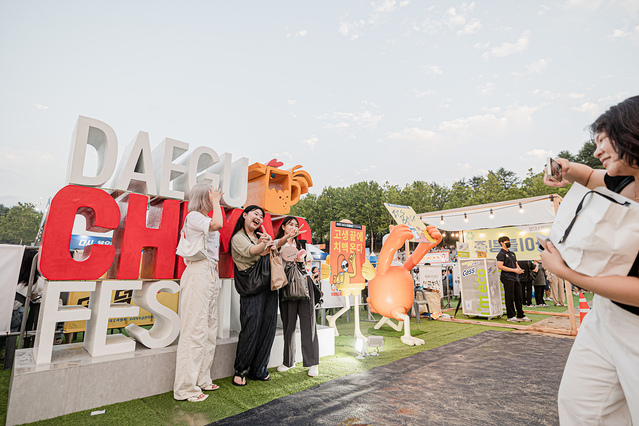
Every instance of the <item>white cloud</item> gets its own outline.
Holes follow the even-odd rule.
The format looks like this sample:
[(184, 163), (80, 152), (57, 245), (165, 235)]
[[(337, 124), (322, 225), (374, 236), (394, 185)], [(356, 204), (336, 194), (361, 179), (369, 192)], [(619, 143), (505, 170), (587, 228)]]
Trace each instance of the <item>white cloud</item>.
[(442, 75), (443, 73), (442, 68), (436, 65), (428, 65), (423, 67), (424, 71), (427, 75)]
[(495, 88), (496, 87), (494, 83), (490, 82), (486, 83), (487, 84), (477, 86), (477, 89), (483, 94), (489, 94), (493, 92)]
[(295, 105), (297, 101), (296, 100), (288, 99), (285, 101), (291, 106)]
[(468, 173), (471, 171), (472, 167), (467, 163), (456, 163), (457, 167), (463, 171), (464, 173)]
[(526, 66), (526, 69), (531, 73), (541, 73), (548, 65), (548, 60), (543, 58)]
[(456, 8), (452, 7), (446, 10), (446, 12), (444, 16), (443, 21), (450, 26), (462, 26), (466, 24), (466, 17), (458, 14)]
[(583, 93), (578, 93), (572, 92), (567, 95), (569, 99), (581, 99), (585, 97), (585, 94)]
[(351, 39), (351, 40), (355, 40), (362, 35), (362, 30), (365, 24), (365, 20), (361, 20), (355, 21), (350, 22), (340, 21), (339, 28), (338, 30), (340, 34)]
[(588, 11), (595, 11), (600, 7), (604, 0), (568, 0), (565, 4), (565, 8), (570, 9), (584, 9)]
[[(490, 52), (490, 56), (495, 57), (505, 57), (516, 53), (520, 53), (527, 49), (531, 41), (529, 40), (531, 32), (529, 30), (525, 30), (515, 43), (504, 42), (500, 46), (492, 48)], [(486, 58), (485, 53), (482, 57)]]
[(540, 106), (510, 106), (506, 110), (500, 117), (493, 113), (489, 114), (477, 115), (441, 122), (438, 129), (443, 135), (449, 135), (463, 139), (468, 138), (475, 138), (479, 135), (495, 135), (528, 130), (531, 127), (533, 114), (541, 108)]
[(630, 36), (632, 33), (622, 29), (615, 29), (611, 35), (610, 37), (615, 38), (624, 38)]
[(417, 98), (421, 98), (427, 96), (434, 95), (436, 92), (434, 90), (430, 89), (427, 90), (422, 92), (417, 91), (417, 89), (415, 89), (415, 97)]
[(470, 22), (465, 25), (463, 29), (459, 31), (455, 34), (459, 36), (462, 35), (467, 35), (474, 34), (479, 31), (482, 27), (482, 26), (481, 22), (477, 19), (472, 19)]
[(38, 104), (34, 104), (35, 107), (39, 110), (47, 110), (48, 108), (49, 107), (44, 105)]
[(314, 135), (308, 139), (304, 140), (303, 142), (309, 146), (311, 151), (313, 151), (315, 146), (319, 140), (320, 139), (315, 136)]
[(421, 128), (414, 127), (412, 128), (408, 128), (397, 132), (391, 133), (388, 137), (388, 139), (414, 143), (417, 142), (427, 142), (432, 141), (437, 139), (438, 137), (437, 133), (433, 132), (433, 131), (421, 129)]
[(364, 175), (375, 169), (376, 166), (374, 165), (370, 165), (367, 167), (365, 167), (358, 170), (354, 170), (354, 173), (359, 176)]
[(592, 116), (596, 116), (599, 112), (599, 107), (595, 104), (591, 102), (586, 102), (579, 105), (581, 106), (575, 107), (570, 108), (575, 111), (585, 113), (592, 117)]
[(548, 157), (554, 157), (554, 154), (552, 150), (535, 149), (525, 153), (530, 160), (536, 164), (544, 164)]
[(326, 128), (329, 129), (334, 129), (338, 130), (348, 128), (352, 124), (362, 128), (376, 128), (378, 123), (383, 118), (383, 114), (377, 114), (369, 110), (359, 113), (353, 113), (337, 112), (323, 115), (318, 117), (320, 120), (327, 121)]
[(540, 12), (539, 10), (538, 15), (542, 15), (551, 10), (551, 8), (545, 5), (541, 5), (540, 8)]
[(297, 32), (287, 34), (286, 38), (304, 38), (308, 33), (308, 31), (304, 29), (301, 30)]
[(472, 46), (476, 49), (487, 49), (490, 45), (490, 41), (488, 41), (484, 43), (476, 43)]
[(284, 163), (285, 164), (279, 168), (283, 169), (291, 168), (290, 164), (295, 164), (293, 158), (293, 156), (288, 152), (283, 152), (281, 153), (276, 153), (273, 158), (275, 158)]

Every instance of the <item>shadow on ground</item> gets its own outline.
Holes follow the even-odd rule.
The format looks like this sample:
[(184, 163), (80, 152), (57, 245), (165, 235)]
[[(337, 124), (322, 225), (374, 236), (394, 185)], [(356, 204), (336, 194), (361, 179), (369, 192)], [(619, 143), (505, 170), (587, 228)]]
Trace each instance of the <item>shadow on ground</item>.
[(558, 425), (556, 398), (563, 369), (574, 340), (567, 338), (491, 330), (360, 373), (342, 377), (295, 394), (283, 397), (235, 416), (218, 421), (214, 425), (272, 424), (285, 425), (408, 425), (431, 424), (462, 425), (475, 424), (498, 425), (514, 424), (523, 425)]

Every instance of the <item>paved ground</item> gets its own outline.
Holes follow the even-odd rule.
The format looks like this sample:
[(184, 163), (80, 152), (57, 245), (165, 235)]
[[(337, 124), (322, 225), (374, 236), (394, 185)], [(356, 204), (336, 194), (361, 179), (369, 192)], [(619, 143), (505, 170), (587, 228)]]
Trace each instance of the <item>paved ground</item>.
[(574, 339), (543, 335), (514, 333), (506, 331), (487, 331), (478, 335), (442, 346), (365, 372), (339, 378), (310, 389), (282, 398), (235, 416), (219, 421), (214, 425), (243, 425), (247, 424), (274, 425), (464, 425), (474, 424), (493, 425), (558, 425), (556, 398), (562, 371)]

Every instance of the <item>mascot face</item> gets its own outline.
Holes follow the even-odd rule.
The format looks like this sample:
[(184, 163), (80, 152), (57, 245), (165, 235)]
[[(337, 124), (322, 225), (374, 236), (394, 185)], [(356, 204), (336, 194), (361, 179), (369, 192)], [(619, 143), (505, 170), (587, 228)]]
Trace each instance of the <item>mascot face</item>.
[(349, 265), (347, 260), (345, 258), (341, 263), (341, 269), (345, 272), (349, 271), (348, 270)]

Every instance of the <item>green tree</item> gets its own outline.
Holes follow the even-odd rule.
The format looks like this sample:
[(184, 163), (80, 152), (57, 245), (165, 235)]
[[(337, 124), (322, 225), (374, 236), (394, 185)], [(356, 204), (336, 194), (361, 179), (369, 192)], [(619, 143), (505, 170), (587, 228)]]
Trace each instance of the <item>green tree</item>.
[(570, 153), (570, 152), (566, 150), (561, 150), (557, 156), (557, 157), (566, 159), (571, 162), (575, 162), (576, 160), (575, 156)]
[(9, 209), (6, 215), (0, 217), (0, 243), (7, 244), (19, 244), (28, 245), (34, 242), (38, 231), (40, 222), (43, 214), (35, 210), (35, 205), (30, 203), (18, 203), (17, 205)]
[(593, 156), (595, 149), (596, 151), (596, 146), (591, 141), (586, 141), (581, 148), (575, 157), (575, 161), (589, 166), (594, 169), (603, 169), (603, 165), (601, 163), (598, 159)]
[(9, 212), (10, 208), (6, 207), (2, 204), (0, 204), (0, 217), (2, 217), (6, 215)]

